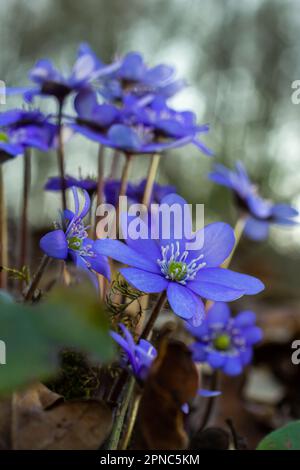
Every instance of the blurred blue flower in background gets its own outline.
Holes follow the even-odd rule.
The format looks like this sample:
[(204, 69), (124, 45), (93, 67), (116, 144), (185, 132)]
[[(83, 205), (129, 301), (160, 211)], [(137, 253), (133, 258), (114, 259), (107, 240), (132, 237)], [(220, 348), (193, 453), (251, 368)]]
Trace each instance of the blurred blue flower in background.
[(199, 362), (207, 363), (214, 369), (220, 369), (226, 374), (232, 376), (240, 374), (245, 366), (251, 362), (253, 353), (253, 345), (262, 340), (262, 330), (255, 325), (256, 317), (254, 312), (250, 311), (242, 311), (236, 317), (232, 317), (228, 305), (222, 302), (215, 302), (209, 309), (206, 317), (202, 324), (197, 328), (187, 324), (187, 328), (197, 341), (190, 346), (193, 352), (194, 361)]
[(37, 110), (27, 111), (19, 109), (13, 109), (0, 114), (0, 162), (2, 163), (12, 157), (23, 154), (26, 148), (35, 148), (41, 151), (47, 151), (56, 147), (57, 133), (57, 126), (50, 122), (49, 117)]
[(244, 232), (250, 239), (258, 241), (264, 240), (268, 237), (270, 224), (276, 224), (286, 226), (297, 224), (293, 219), (298, 215), (298, 211), (288, 204), (275, 204), (268, 200), (263, 199), (257, 192), (257, 187), (252, 183), (242, 162), (238, 160), (235, 171), (230, 170), (224, 166), (219, 164), (215, 165), (214, 171), (209, 174), (210, 179), (220, 185), (225, 186), (233, 190), (237, 204), (242, 213), (246, 213), (246, 220)]

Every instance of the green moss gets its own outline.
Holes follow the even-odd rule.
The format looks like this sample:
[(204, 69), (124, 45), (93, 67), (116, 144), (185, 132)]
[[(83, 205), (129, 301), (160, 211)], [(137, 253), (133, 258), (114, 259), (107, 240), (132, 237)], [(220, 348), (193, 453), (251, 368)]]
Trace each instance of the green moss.
[(100, 367), (90, 364), (85, 355), (79, 352), (70, 350), (63, 350), (60, 354), (61, 370), (58, 376), (51, 382), (46, 385), (55, 392), (63, 396), (66, 400), (82, 398), (83, 399), (91, 398), (97, 396), (100, 386)]

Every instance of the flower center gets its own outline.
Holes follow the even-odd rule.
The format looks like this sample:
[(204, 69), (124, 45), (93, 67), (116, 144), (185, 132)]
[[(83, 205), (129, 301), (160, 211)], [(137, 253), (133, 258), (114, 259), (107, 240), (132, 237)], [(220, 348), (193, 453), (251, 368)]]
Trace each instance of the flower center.
[(162, 258), (157, 260), (157, 262), (165, 278), (179, 283), (185, 285), (187, 281), (195, 279), (197, 272), (206, 265), (206, 262), (198, 262), (203, 259), (204, 255), (202, 253), (197, 257), (193, 259), (188, 263), (186, 261), (189, 254), (188, 250), (180, 254), (180, 246), (177, 240), (176, 243), (172, 243), (165, 246), (161, 247)]
[(2, 132), (0, 132), (0, 142), (8, 142), (8, 138), (6, 134)]
[(168, 273), (171, 279), (175, 280), (176, 281), (182, 281), (185, 277), (187, 273), (187, 264), (183, 262), (171, 261), (168, 268)]
[(219, 335), (214, 339), (213, 344), (216, 349), (220, 351), (226, 351), (230, 348), (231, 344), (231, 339), (229, 335), (224, 333)]
[(78, 237), (74, 236), (73, 236), (69, 238), (68, 239), (68, 247), (73, 250), (77, 251), (81, 249), (82, 245), (82, 239)]

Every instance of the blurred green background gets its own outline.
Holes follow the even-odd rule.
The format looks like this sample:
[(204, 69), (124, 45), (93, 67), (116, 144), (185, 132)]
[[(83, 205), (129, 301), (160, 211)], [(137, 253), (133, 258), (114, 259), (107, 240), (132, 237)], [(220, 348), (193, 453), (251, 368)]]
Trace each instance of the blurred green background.
[[(49, 57), (62, 69), (68, 69), (74, 61), (77, 46), (82, 41), (88, 41), (103, 61), (109, 61), (115, 56), (134, 50), (142, 52), (149, 63), (154, 64), (162, 61), (175, 65), (179, 75), (187, 79), (189, 87), (174, 99), (174, 105), (181, 109), (190, 108), (196, 112), (201, 123), (211, 123), (211, 131), (204, 142), (215, 151), (217, 160), (232, 166), (236, 159), (243, 159), (251, 175), (261, 186), (262, 195), (281, 201), (290, 201), (300, 209), (300, 107), (291, 103), (291, 82), (300, 78), (300, 9), (298, 0), (84, 0), (2, 0), (0, 23), (1, 52), (0, 57), (0, 78), (9, 86), (27, 85), (29, 69), (38, 58)], [(171, 152), (162, 159), (158, 180), (174, 184), (182, 195), (191, 203), (205, 203), (206, 220), (225, 220), (234, 225), (236, 215), (226, 188), (215, 187), (205, 178), (213, 162), (191, 146)], [(297, 295), (300, 245), (300, 228), (289, 230), (273, 228), (268, 242), (261, 244), (244, 241), (241, 248), (241, 263), (251, 264), (264, 278), (271, 277), (274, 288), (279, 286), (284, 295)], [(42, 188), (48, 176), (57, 174), (55, 156), (38, 155), (33, 170), (33, 183), (30, 214), (32, 222), (37, 228), (51, 224), (56, 215), (58, 196), (54, 194), (43, 195)], [(76, 176), (80, 167), (83, 175), (96, 174), (97, 145), (77, 136), (66, 146), (67, 172)], [(6, 166), (7, 194), (13, 216), (18, 217), (20, 207), (22, 163), (20, 157)], [(136, 161), (132, 177), (135, 181), (145, 174), (145, 158)], [(3, 110), (22, 105), (21, 98), (8, 97), (6, 105), (2, 105)], [(44, 109), (52, 109), (49, 100), (37, 103)]]

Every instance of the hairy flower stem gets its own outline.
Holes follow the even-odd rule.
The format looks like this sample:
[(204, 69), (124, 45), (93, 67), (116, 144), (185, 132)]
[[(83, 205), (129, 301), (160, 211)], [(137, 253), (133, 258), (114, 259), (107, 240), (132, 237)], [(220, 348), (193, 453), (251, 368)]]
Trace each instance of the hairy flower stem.
[(50, 261), (50, 258), (46, 255), (44, 255), (37, 270), (34, 275), (26, 293), (24, 297), (24, 301), (26, 302), (31, 300), (34, 294), (35, 290), (36, 290), (41, 279), (44, 273), (44, 272)]
[[(97, 187), (96, 208), (96, 212), (98, 207), (102, 204), (103, 200), (104, 186), (104, 155), (105, 149), (103, 145), (99, 145), (98, 156), (98, 168)], [(94, 237), (95, 238), (96, 238), (97, 218), (95, 215)]]
[(63, 129), (62, 123), (63, 107), (63, 101), (59, 101), (58, 112), (57, 122), (58, 126), (58, 141), (57, 154), (59, 171), (61, 179), (61, 184), (62, 184), (61, 188), (62, 206), (63, 210), (66, 210), (67, 206), (66, 199), (66, 192), (65, 171), (64, 150), (63, 141), (63, 137), (62, 133)]
[[(205, 428), (209, 421), (212, 413), (214, 409), (215, 401), (216, 397), (209, 397), (211, 398), (206, 398), (207, 402), (207, 403), (199, 430), (203, 430)], [(210, 388), (211, 391), (218, 389), (219, 375), (217, 370), (214, 370), (214, 371), (211, 377)]]
[(143, 197), (142, 203), (148, 208), (150, 204), (153, 187), (159, 164), (160, 159), (160, 155), (158, 154), (154, 154), (151, 158), (151, 160), (148, 171), (146, 183), (144, 192)]
[(107, 447), (108, 450), (117, 450), (119, 443), (126, 415), (130, 402), (134, 389), (135, 384), (135, 380), (134, 376), (130, 376), (125, 387), (123, 399), (117, 409), (113, 429), (108, 442)]
[(166, 292), (164, 291), (165, 292), (161, 293), (153, 309), (149, 319), (141, 335), (140, 339), (144, 339), (147, 340), (152, 330), (156, 320), (158, 317), (161, 310), (165, 303), (166, 299)]
[(230, 255), (224, 262), (222, 265), (222, 268), (228, 268), (230, 264), (237, 247), (240, 241), (245, 227), (245, 223), (246, 221), (244, 217), (240, 217), (237, 222), (234, 229), (235, 239), (235, 244), (232, 251)]
[(126, 432), (121, 446), (121, 450), (126, 450), (130, 442), (137, 416), (141, 399), (142, 396), (141, 393), (137, 393), (135, 397), (131, 408), (131, 412), (128, 420)]
[(118, 174), (119, 165), (120, 159), (120, 152), (117, 150), (115, 150), (112, 157), (111, 167), (109, 177), (111, 179), (116, 179)]
[(28, 148), (25, 152), (23, 159), (24, 164), (23, 183), (23, 194), (21, 224), (21, 229), (20, 233), (21, 237), (20, 257), (19, 262), (19, 269), (26, 265), (27, 261), (28, 249), (28, 214), (29, 198), (31, 182), (31, 156), (30, 151)]
[[(3, 173), (3, 165), (0, 164), (0, 269), (2, 266), (7, 267), (8, 263), (8, 245), (7, 216), (5, 200), (4, 182)], [(0, 288), (7, 288), (7, 272), (3, 269), (0, 273)]]
[(117, 219), (116, 221), (117, 231), (116, 229), (117, 235), (119, 232), (119, 218), (121, 209), (120, 204), (120, 199), (122, 196), (126, 196), (129, 177), (130, 171), (132, 164), (133, 156), (130, 154), (125, 154), (125, 164), (124, 164), (122, 173), (121, 180), (119, 195), (117, 206), (116, 215)]

